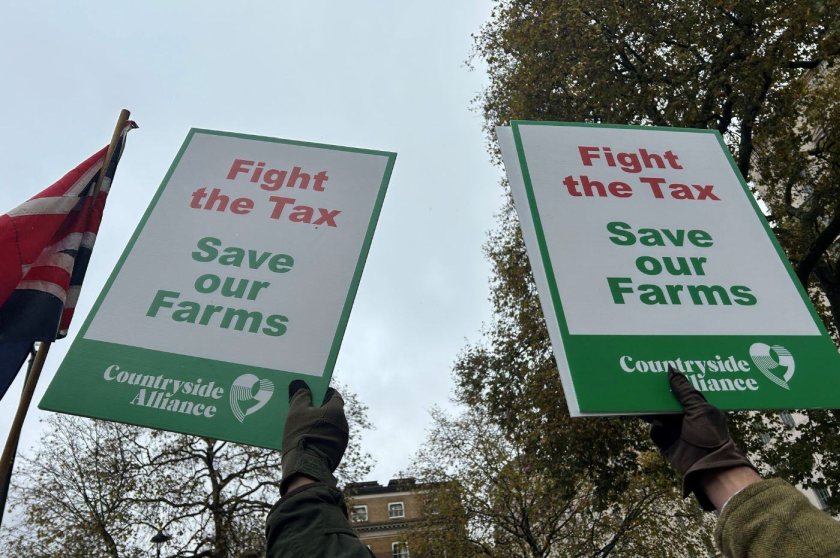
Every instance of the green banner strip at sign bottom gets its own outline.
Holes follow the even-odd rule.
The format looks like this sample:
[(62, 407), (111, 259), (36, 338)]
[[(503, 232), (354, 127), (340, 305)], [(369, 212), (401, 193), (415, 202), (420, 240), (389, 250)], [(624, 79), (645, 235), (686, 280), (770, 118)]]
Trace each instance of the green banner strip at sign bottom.
[(695, 387), (717, 406), (723, 409), (831, 408), (836, 401), (836, 385), (828, 385), (835, 371), (825, 368), (824, 363), (836, 360), (836, 351), (822, 337), (810, 336), (633, 336), (570, 335), (566, 339), (566, 349), (581, 411), (585, 413), (645, 412), (655, 409), (677, 412), (681, 409), (668, 390), (667, 372), (669, 365), (686, 375)]

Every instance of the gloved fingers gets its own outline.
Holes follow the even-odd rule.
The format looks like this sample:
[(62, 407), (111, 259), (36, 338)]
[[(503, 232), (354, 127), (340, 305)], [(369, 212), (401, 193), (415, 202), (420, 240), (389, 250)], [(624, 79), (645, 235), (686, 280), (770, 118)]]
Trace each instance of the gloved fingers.
[(683, 413), (659, 413), (661, 414), (639, 415), (637, 417), (650, 425), (659, 424), (679, 423), (684, 415)]
[(709, 406), (711, 408), (704, 412), (703, 416), (704, 420), (708, 422), (711, 428), (719, 437), (724, 436), (729, 437), (728, 424), (725, 414), (715, 407)]
[(328, 413), (326, 414), (333, 414), (337, 412), (343, 415), (345, 403), (340, 393), (333, 388), (329, 388), (325, 396), (324, 402), (322, 406)]
[(708, 404), (704, 396), (692, 386), (688, 379), (682, 374), (676, 372), (673, 367), (669, 367), (669, 381), (671, 389), (675, 396), (687, 413), (694, 411), (698, 408)]
[(349, 429), (344, 409), (345, 403), (340, 393), (335, 390), (330, 388), (325, 399), (325, 403), (321, 406), (324, 413), (324, 417), (340, 428), (345, 432)]
[(296, 379), (290, 383), (288, 387), (289, 398), (290, 402), (299, 390), (303, 389), (308, 390), (310, 389), (308, 385), (305, 381), (300, 379)]
[(294, 409), (299, 409), (311, 407), (312, 403), (310, 387), (302, 380), (295, 380), (289, 384), (289, 392), (290, 402), (289, 407), (291, 413)]
[(338, 395), (339, 399), (341, 397), (339, 393), (334, 388), (330, 387), (331, 388), (328, 388), (325, 394), (322, 405), (323, 405), (329, 402), (333, 397), (333, 396)]
[(667, 414), (669, 415), (658, 415), (652, 416), (650, 435), (654, 443), (660, 450), (664, 451), (676, 443), (681, 434), (683, 414), (675, 415)]
[(653, 427), (669, 428), (674, 429), (679, 429), (680, 426), (684, 417), (684, 413), (662, 413), (664, 414), (641, 415), (640, 418)]

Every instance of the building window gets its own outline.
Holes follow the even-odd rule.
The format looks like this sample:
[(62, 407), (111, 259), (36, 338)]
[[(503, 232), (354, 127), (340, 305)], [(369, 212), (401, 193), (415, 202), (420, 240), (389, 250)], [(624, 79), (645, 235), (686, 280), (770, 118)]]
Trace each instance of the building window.
[(823, 486), (818, 486), (814, 488), (816, 496), (821, 508), (824, 509), (828, 506), (828, 501), (830, 497), (830, 492), (827, 487)]
[(368, 513), (367, 506), (361, 505), (359, 506), (353, 506), (351, 509), (351, 521), (355, 523), (360, 522), (368, 522)]
[(389, 519), (404, 518), (405, 516), (405, 511), (403, 502), (394, 502), (388, 504)]
[(403, 542), (392, 543), (392, 558), (409, 558), (409, 552), (407, 543)]
[(780, 411), (779, 416), (781, 421), (786, 427), (792, 428), (796, 426), (796, 422), (791, 413), (784, 411)]

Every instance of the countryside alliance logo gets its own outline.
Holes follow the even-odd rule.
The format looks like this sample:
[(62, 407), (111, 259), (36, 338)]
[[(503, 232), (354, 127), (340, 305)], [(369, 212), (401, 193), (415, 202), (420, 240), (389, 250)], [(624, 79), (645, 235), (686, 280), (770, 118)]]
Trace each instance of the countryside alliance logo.
[(749, 351), (752, 360), (765, 377), (783, 389), (790, 390), (789, 383), (795, 372), (795, 363), (794, 358), (786, 348), (779, 345), (769, 345), (758, 342), (751, 345)]
[(244, 422), (245, 417), (257, 412), (266, 405), (273, 395), (274, 389), (273, 383), (270, 380), (258, 378), (255, 374), (243, 374), (234, 380), (230, 390), (230, 403), (233, 414), (240, 422)]

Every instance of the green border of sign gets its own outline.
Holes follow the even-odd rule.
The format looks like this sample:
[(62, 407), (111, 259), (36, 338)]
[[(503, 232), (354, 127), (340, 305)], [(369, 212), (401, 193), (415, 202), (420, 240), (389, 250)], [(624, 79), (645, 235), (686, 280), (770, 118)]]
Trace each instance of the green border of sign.
[[(313, 396), (317, 397), (323, 394), (332, 375), (358, 289), (394, 166), (397, 154), (393, 152), (348, 147), (286, 139), (197, 128), (192, 128), (189, 132), (116, 264), (74, 340), (65, 359), (79, 366), (84, 365), (84, 348), (111, 347), (128, 355), (137, 351), (165, 355), (174, 358), (176, 362), (194, 362), (206, 367), (216, 368), (220, 365), (250, 369), (256, 371), (291, 374), (308, 381), (313, 389)], [(387, 159), (368, 225), (336, 328), (324, 368), (320, 376), (312, 376), (293, 371), (274, 369), (185, 355), (152, 349), (129, 346), (85, 338), (87, 331), (112, 287), (156, 207), (171, 178), (192, 140), (199, 134), (226, 137), (362, 154), (383, 157)], [(60, 408), (52, 391), (53, 385), (62, 374), (61, 369), (40, 402), (39, 408), (81, 414), (77, 409), (65, 411)], [(200, 435), (213, 435), (203, 428), (198, 427), (189, 432), (185, 430), (166, 426), (167, 420), (159, 421), (153, 418), (145, 421), (143, 425)], [(244, 436), (236, 441), (269, 447), (279, 447), (279, 440), (266, 443), (263, 436)], [(277, 395), (285, 401), (285, 392)], [(103, 415), (97, 417), (120, 421)]]
[[(576, 380), (572, 368), (570, 351), (577, 344), (589, 347), (590, 352), (596, 347), (599, 339), (615, 338), (631, 343), (651, 336), (612, 334), (570, 334), (554, 273), (540, 214), (538, 208), (519, 126), (546, 126), (606, 128), (646, 131), (663, 131), (681, 133), (714, 134), (756, 215), (795, 287), (803, 303), (807, 307), (819, 333), (814, 335), (763, 336), (769, 338), (792, 338), (825, 340), (836, 350), (822, 321), (813, 306), (804, 288), (796, 276), (790, 263), (740, 172), (720, 133), (716, 130), (652, 126), (514, 120), (509, 124), (512, 130), (530, 213), (552, 305), (561, 337), (561, 341), (569, 364), (569, 375), (574, 386), (581, 413), (612, 413), (615, 409), (598, 408), (598, 402), (578, 391), (579, 384), (590, 383), (596, 379)], [(755, 335), (734, 335), (696, 334), (692, 335), (660, 335), (654, 336), (679, 346), (693, 338), (713, 339), (719, 342), (728, 339), (755, 339)], [(771, 408), (786, 408), (774, 403)], [(667, 405), (675, 409), (674, 403), (669, 401)]]

